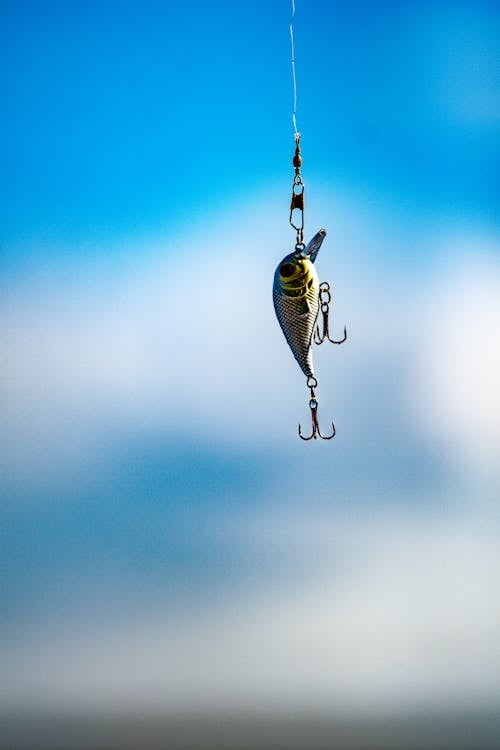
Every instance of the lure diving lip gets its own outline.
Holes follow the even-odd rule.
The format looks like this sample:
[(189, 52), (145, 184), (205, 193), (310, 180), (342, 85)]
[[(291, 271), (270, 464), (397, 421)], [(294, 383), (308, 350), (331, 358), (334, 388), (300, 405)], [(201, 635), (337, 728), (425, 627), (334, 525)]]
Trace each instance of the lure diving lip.
[(309, 257), (312, 262), (314, 263), (322, 243), (326, 236), (326, 229), (320, 229), (313, 237), (308, 244), (300, 254), (304, 257)]

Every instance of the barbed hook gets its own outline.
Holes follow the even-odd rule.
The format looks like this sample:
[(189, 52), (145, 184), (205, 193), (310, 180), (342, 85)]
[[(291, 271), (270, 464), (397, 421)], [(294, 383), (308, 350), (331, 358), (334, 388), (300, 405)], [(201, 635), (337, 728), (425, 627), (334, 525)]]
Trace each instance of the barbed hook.
[(308, 438), (302, 434), (301, 426), (299, 422), (298, 431), (299, 437), (303, 440), (308, 441), (312, 439), (317, 439), (318, 437), (324, 440), (330, 440), (335, 436), (336, 432), (335, 426), (333, 422), (331, 423), (333, 432), (330, 436), (327, 436), (322, 434), (319, 426), (317, 413), (318, 405), (318, 401), (315, 395), (315, 388), (317, 385), (317, 380), (314, 376), (310, 376), (307, 381), (307, 385), (310, 390), (311, 397), (309, 401), (309, 405), (311, 414), (312, 426), (312, 433)]
[(331, 297), (330, 286), (328, 282), (322, 282), (320, 285), (319, 297), (320, 295), (320, 307), (322, 315), (322, 322), (323, 332), (320, 334), (319, 325), (315, 327), (313, 338), (314, 343), (318, 345), (322, 344), (326, 340), (327, 340), (334, 344), (341, 344), (345, 342), (347, 337), (346, 325), (344, 325), (344, 335), (342, 339), (336, 340), (331, 338), (329, 332), (329, 308), (331, 301)]

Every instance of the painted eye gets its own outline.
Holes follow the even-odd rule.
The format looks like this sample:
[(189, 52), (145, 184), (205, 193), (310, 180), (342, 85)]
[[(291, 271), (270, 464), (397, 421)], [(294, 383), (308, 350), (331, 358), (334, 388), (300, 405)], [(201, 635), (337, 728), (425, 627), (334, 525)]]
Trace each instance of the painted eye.
[(281, 266), (280, 271), (280, 275), (285, 278), (289, 277), (294, 273), (295, 269), (294, 265), (291, 263), (285, 263)]

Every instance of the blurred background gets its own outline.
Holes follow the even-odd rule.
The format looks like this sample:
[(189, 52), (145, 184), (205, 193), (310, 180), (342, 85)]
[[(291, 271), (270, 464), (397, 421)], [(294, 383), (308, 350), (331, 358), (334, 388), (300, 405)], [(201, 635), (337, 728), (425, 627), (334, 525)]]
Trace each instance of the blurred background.
[(271, 295), (274, 268), (296, 241), (288, 222), (293, 150), (290, 1), (90, 2), (4, 0), (0, 6), (1, 110), (0, 222), (1, 336), (0, 745), (8, 748), (35, 747), (302, 747), (497, 747), (500, 740), (500, 387), (500, 262), (498, 182), (500, 7), (486, 0), (395, 2), (296, 0), (295, 33), (298, 103), (306, 194), (306, 241), (322, 226), (329, 231), (316, 263), (321, 280), (332, 283), (336, 334), (347, 324), (348, 343), (315, 350), (321, 425), (337, 424), (335, 441), (302, 443), (296, 435), (298, 421), (309, 430), (308, 391), (274, 317)]

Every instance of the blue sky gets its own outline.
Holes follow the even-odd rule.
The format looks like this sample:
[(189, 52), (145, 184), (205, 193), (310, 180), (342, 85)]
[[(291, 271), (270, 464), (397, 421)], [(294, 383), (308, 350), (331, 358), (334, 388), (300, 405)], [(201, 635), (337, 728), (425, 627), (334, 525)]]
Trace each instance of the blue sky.
[[(4, 104), (2, 164), (2, 252), (16, 258), (26, 244), (45, 247), (100, 237), (125, 236), (171, 224), (176, 227), (217, 212), (270, 182), (285, 187), (290, 146), (291, 72), (286, 3), (113, 3), (7, 3), (2, 4), (2, 95)], [(303, 132), (305, 164), (310, 175), (363, 188), (374, 200), (395, 198), (397, 203), (429, 212), (472, 213), (494, 221), (497, 163), (495, 116), (497, 10), (494, 3), (317, 3), (311, 8), (298, 5), (296, 20), (299, 127)]]
[(349, 343), (316, 351), (321, 420), (335, 419), (338, 435), (331, 443), (303, 444), (296, 436), (297, 422), (307, 423), (307, 389), (274, 319), (270, 293), (275, 266), (295, 241), (288, 224), (293, 148), (289, 2), (2, 3), (0, 14), (1, 97), (0, 248), (2, 347), (6, 364), (2, 398), (2, 654), (9, 678), (0, 695), (0, 708), (67, 706), (158, 709), (222, 707), (316, 705), (334, 713), (470, 707), (485, 710), (500, 696), (497, 661), (500, 614), (491, 594), (498, 585), (500, 404), (499, 398), (500, 254), (498, 217), (499, 15), (496, 2), (297, 2), (295, 30), (298, 101), (306, 190), (306, 238), (323, 226), (329, 231), (317, 261), (320, 277), (333, 283), (335, 326), (348, 325)]

